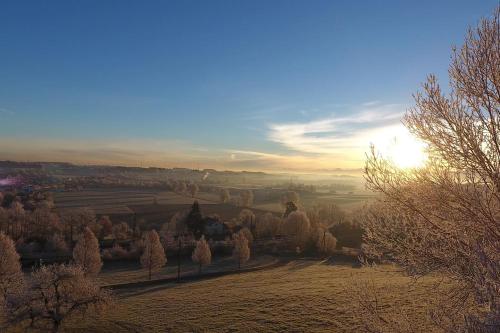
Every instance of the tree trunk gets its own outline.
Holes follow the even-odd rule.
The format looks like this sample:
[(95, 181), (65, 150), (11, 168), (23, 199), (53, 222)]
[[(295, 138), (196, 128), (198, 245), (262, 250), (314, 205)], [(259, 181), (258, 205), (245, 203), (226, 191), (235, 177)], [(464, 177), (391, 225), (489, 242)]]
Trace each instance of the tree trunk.
[(56, 320), (58, 321), (54, 321), (53, 324), (52, 332), (54, 333), (58, 333), (60, 328), (60, 321)]
[(180, 236), (178, 236), (178, 243), (177, 260), (177, 282), (180, 282), (181, 264), (181, 243)]
[(151, 263), (149, 266), (149, 280), (151, 280)]
[(199, 266), (199, 270), (198, 274), (201, 275), (202, 270), (202, 266), (200, 262)]

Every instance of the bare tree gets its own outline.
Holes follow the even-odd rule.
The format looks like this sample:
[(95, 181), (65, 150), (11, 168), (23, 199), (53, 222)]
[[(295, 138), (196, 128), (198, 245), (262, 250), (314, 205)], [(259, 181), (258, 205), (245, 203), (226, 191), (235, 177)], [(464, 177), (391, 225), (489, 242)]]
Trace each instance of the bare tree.
[(113, 226), (109, 216), (101, 216), (98, 223), (100, 224), (101, 228), (101, 235), (103, 238), (112, 234), (113, 230)]
[(131, 231), (129, 225), (125, 222), (121, 222), (112, 226), (112, 229), (113, 237), (118, 240), (124, 240), (128, 238), (129, 238)]
[(12, 238), (17, 239), (23, 236), (24, 230), (26, 223), (25, 223), (27, 215), (22, 204), (18, 201), (14, 201), (8, 210), (9, 224), (8, 229), (10, 229), (8, 232)]
[(148, 270), (148, 275), (150, 281), (151, 279), (151, 275), (153, 271), (157, 271), (166, 264), (167, 260), (164, 249), (161, 243), (158, 235), (155, 230), (151, 230), (145, 234), (143, 255), (140, 258), (140, 260), (142, 267)]
[(250, 207), (253, 205), (254, 197), (252, 190), (245, 190), (241, 192), (239, 196), (239, 205), (243, 207)]
[(247, 209), (243, 209), (239, 214), (238, 218), (242, 226), (251, 229), (255, 228), (254, 227), (256, 222), (254, 221), (256, 220), (255, 215), (252, 210)]
[(287, 207), (286, 206), (289, 202), (293, 202), (297, 207), (299, 204), (300, 198), (298, 193), (294, 191), (286, 191), (282, 196), (280, 201), (283, 207)]
[(29, 217), (29, 230), (24, 230), (27, 237), (37, 238), (42, 239), (46, 241), (50, 239), (54, 234), (58, 234), (62, 232), (62, 226), (60, 222), (59, 216), (50, 211), (51, 209), (42, 205), (34, 210), (32, 214)]
[(73, 251), (73, 258), (76, 264), (81, 267), (86, 275), (97, 275), (101, 269), (102, 265), (98, 241), (94, 234), (90, 229), (91, 228), (86, 227), (81, 234)]
[(13, 240), (2, 232), (0, 232), (0, 312), (4, 305), (4, 303), (10, 295), (18, 294), (21, 288), (23, 288), (24, 282), (23, 274), (21, 270), (20, 257), (18, 253), (16, 252)]
[(334, 254), (336, 247), (337, 243), (337, 239), (329, 232), (325, 229), (316, 229), (315, 241), (316, 247), (319, 253), (330, 255)]
[(177, 212), (171, 217), (170, 221), (165, 223), (162, 227), (162, 234), (167, 231), (168, 231), (175, 234), (179, 234), (183, 233), (187, 231), (187, 217), (189, 213), (189, 211), (180, 211), (182, 212)]
[(199, 274), (201, 274), (202, 266), (211, 264), (211, 252), (210, 247), (206, 240), (205, 239), (203, 235), (198, 242), (197, 240), (196, 247), (192, 255), (192, 260), (199, 265)]
[(84, 315), (90, 310), (100, 310), (109, 304), (111, 300), (109, 292), (103, 290), (92, 280), (85, 276), (84, 272), (79, 266), (62, 264), (43, 266), (32, 273), (29, 288), (23, 296), (9, 303), (8, 316), (11, 324), (23, 324), (27, 323), (30, 327), (45, 331), (59, 332), (63, 323), (70, 315), (78, 313)]
[(392, 259), (400, 265), (413, 277), (440, 272), (456, 281), (456, 289), (450, 294), (448, 304), (433, 316), (442, 324), (452, 313), (455, 325), (447, 326), (448, 331), (497, 332), (500, 328), (500, 112), (500, 8), (496, 8), (493, 18), (483, 20), (476, 29), (470, 30), (461, 49), (455, 49), (449, 72), (451, 90), (447, 96), (443, 93), (435, 77), (431, 75), (423, 87), (423, 91), (415, 94), (416, 106), (408, 111), (403, 122), (413, 134), (427, 144), (429, 159), (423, 168), (402, 170), (378, 154), (373, 147), (366, 164), (365, 173), (369, 188), (383, 194), (383, 198), (367, 217), (365, 238), (368, 254)]
[(249, 228), (245, 227), (244, 227), (238, 232), (241, 233), (242, 233), (248, 241), (249, 245), (251, 246), (254, 240), (253, 234), (252, 233)]
[(256, 223), (256, 228), (255, 230), (257, 237), (273, 237), (281, 233), (282, 230), (283, 220), (279, 217), (269, 212), (268, 212), (258, 217)]
[[(0, 232), (8, 233), (9, 220), (8, 213), (6, 209), (4, 209), (0, 204)], [(1, 205), (1, 200), (0, 203)]]
[(187, 189), (186, 183), (182, 181), (179, 181), (176, 186), (175, 189), (175, 190), (177, 193), (182, 194), (186, 193)]
[(194, 183), (190, 183), (188, 187), (188, 191), (191, 195), (194, 198), (197, 194), (199, 191), (199, 186)]
[(233, 253), (233, 257), (238, 263), (238, 269), (240, 269), (242, 264), (243, 264), (249, 260), (250, 256), (250, 249), (248, 245), (248, 240), (242, 232), (238, 232), (238, 233), (233, 234), (233, 240), (234, 246)]
[(85, 227), (89, 227), (97, 236), (100, 232), (101, 226), (96, 223), (96, 218), (95, 213), (92, 209), (85, 207), (65, 211), (62, 215), (62, 219), (66, 227), (68, 234), (69, 241), (72, 247), (74, 245), (74, 241), (75, 235), (79, 234)]
[(222, 189), (220, 192), (220, 200), (222, 203), (226, 203), (230, 201), (231, 197), (229, 192), (228, 189)]
[(298, 247), (303, 248), (309, 238), (310, 234), (310, 222), (305, 212), (301, 211), (294, 211), (285, 219), (283, 228), (286, 235), (290, 236), (293, 241), (293, 247)]
[(54, 233), (48, 240), (45, 246), (45, 248), (49, 250), (49, 251), (56, 252), (67, 253), (69, 249), (67, 244), (63, 236), (59, 233)]

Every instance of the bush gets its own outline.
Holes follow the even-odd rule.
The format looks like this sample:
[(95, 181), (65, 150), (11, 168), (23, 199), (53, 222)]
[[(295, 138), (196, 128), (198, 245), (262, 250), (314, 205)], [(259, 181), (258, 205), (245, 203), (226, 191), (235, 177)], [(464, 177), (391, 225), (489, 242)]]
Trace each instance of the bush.
[(130, 253), (118, 244), (116, 244), (110, 249), (106, 249), (102, 251), (102, 257), (107, 260), (118, 259), (126, 259), (130, 257)]
[(359, 224), (355, 223), (347, 222), (343, 222), (338, 224), (337, 224), (330, 228), (330, 231), (337, 240), (337, 249), (341, 249), (342, 247), (357, 248), (361, 248), (362, 241), (362, 237), (364, 232), (362, 228)]

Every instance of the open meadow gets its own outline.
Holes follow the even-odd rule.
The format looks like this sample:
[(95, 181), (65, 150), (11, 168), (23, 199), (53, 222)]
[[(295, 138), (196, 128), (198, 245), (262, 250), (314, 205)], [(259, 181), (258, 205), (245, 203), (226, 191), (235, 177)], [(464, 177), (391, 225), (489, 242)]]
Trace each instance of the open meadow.
[[(155, 203), (163, 205), (184, 205), (192, 204), (194, 199), (188, 196), (184, 196), (173, 192), (164, 191), (156, 189), (149, 189), (131, 188), (127, 189), (117, 188), (109, 189), (88, 189), (79, 191), (59, 192), (54, 192), (54, 201), (57, 207), (62, 210), (81, 207), (88, 207), (94, 210), (98, 214), (123, 214), (132, 213), (129, 207), (131, 205), (150, 205)], [(200, 204), (212, 204), (215, 202), (202, 199), (197, 199)]]
[[(217, 194), (209, 192), (199, 192), (194, 198), (188, 195), (182, 195), (174, 192), (155, 189), (123, 188), (112, 188), (108, 189), (89, 189), (72, 192), (54, 192), (54, 199), (56, 206), (62, 211), (75, 208), (86, 207), (93, 209), (96, 214), (112, 216), (119, 220), (128, 221), (135, 212), (137, 218), (143, 218), (148, 224), (159, 225), (166, 221), (177, 212), (189, 209), (194, 200), (198, 201), (202, 207), (205, 214), (217, 214), (225, 220), (237, 217), (242, 208), (231, 204), (221, 204)], [(301, 196), (300, 203), (306, 208), (319, 204), (334, 204), (347, 212), (351, 212), (362, 207), (374, 199), (374, 195), (363, 192), (361, 193), (309, 193)], [(266, 212), (283, 213), (284, 208), (278, 199), (270, 199), (262, 198), (255, 201), (251, 209), (258, 215)]]
[(174, 283), (157, 286), (126, 289), (116, 292), (116, 304), (102, 315), (81, 321), (76, 318), (67, 323), (66, 330), (72, 332), (257, 332), (359, 332), (362, 327), (362, 322), (357, 313), (357, 290), (366, 282), (371, 283), (378, 294), (380, 305), (385, 311), (409, 310), (411, 316), (419, 319), (423, 326), (418, 329), (423, 332), (434, 332), (431, 328), (425, 326), (424, 314), (427, 309), (429, 290), (434, 278), (422, 279), (409, 286), (410, 279), (397, 272), (394, 266), (382, 266), (377, 269), (355, 267), (350, 264), (340, 264), (310, 260), (296, 260), (276, 268), (178, 284)]

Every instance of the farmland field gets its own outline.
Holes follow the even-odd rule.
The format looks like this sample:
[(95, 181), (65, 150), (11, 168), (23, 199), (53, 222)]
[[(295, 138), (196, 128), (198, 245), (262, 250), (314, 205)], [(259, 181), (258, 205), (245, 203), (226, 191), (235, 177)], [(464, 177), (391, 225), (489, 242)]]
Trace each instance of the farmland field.
[[(148, 207), (154, 210), (148, 213), (149, 217), (141, 216), (149, 222), (158, 220), (158, 216), (154, 211), (158, 211), (158, 207), (164, 207), (159, 210), (168, 212), (167, 216), (160, 217), (164, 220), (178, 211), (188, 209), (195, 199), (203, 206), (206, 214), (218, 214), (225, 219), (230, 219), (237, 216), (241, 208), (229, 204), (223, 205), (218, 202), (218, 194), (206, 192), (199, 192), (195, 198), (185, 195), (181, 195), (176, 193), (152, 189), (90, 189), (74, 192), (58, 192), (54, 193), (55, 204), (58, 209), (63, 210), (80, 207), (90, 207), (99, 215), (131, 215), (139, 208), (145, 214), (144, 207)], [(318, 203), (333, 203), (347, 211), (351, 211), (360, 207), (373, 199), (373, 195), (347, 193), (331, 194), (323, 194), (319, 193), (306, 195), (301, 198), (301, 202), (306, 208)], [(282, 214), (283, 208), (278, 200), (259, 200), (252, 207), (257, 213), (269, 211)], [(129, 220), (125, 216), (124, 220)]]
[[(62, 210), (80, 207), (87, 207), (91, 208), (98, 214), (123, 214), (132, 213), (129, 207), (131, 205), (150, 205), (155, 203), (163, 205), (175, 205), (192, 204), (194, 199), (190, 197), (177, 194), (177, 193), (151, 189), (88, 189), (88, 190), (69, 192), (58, 192), (54, 193), (55, 206)], [(215, 202), (202, 199), (197, 199), (200, 203), (205, 205), (214, 203)]]
[[(409, 279), (399, 273), (391, 266), (382, 266), (377, 269), (355, 268), (347, 264), (333, 264), (316, 261), (296, 260), (278, 268), (232, 275), (182, 284), (171, 283), (160, 286), (139, 288), (122, 291), (118, 294), (116, 304), (103, 315), (83, 321), (76, 319), (67, 323), (67, 331), (74, 332), (247, 332), (358, 332), (362, 324), (356, 313), (356, 289), (361, 281), (370, 281), (380, 296), (379, 302), (387, 312), (399, 309), (410, 310), (410, 315), (421, 319), (424, 326), (426, 321), (422, 319), (426, 310), (430, 285), (434, 278), (422, 279), (408, 287)], [(432, 332), (431, 328), (422, 326), (421, 331)]]
[[(353, 194), (349, 193), (329, 194), (314, 193), (300, 198), (300, 203), (306, 208), (310, 207), (317, 204), (335, 204), (347, 212), (350, 212), (360, 208), (374, 199), (374, 196), (369, 194)], [(275, 212), (283, 212), (283, 208), (279, 201), (264, 201), (255, 203), (254, 208)]]

